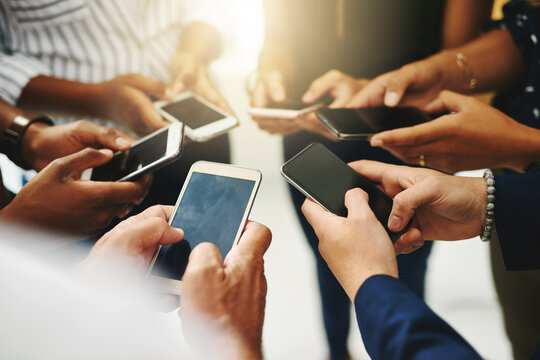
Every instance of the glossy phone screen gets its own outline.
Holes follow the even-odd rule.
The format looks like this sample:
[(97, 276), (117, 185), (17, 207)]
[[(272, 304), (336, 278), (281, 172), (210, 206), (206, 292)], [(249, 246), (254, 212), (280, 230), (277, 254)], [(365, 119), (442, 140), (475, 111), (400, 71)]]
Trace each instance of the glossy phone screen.
[(388, 229), (387, 224), (393, 203), (392, 199), (385, 194), (372, 183), (350, 167), (324, 146), (315, 142), (309, 146), (282, 166), (282, 172), (294, 186), (302, 190), (308, 196), (315, 200), (328, 210), (337, 215), (346, 217), (348, 213), (345, 203), (345, 195), (348, 190), (355, 188), (361, 188), (369, 194), (369, 205), (376, 216), (393, 240), (397, 239), (399, 236)]
[(428, 114), (418, 109), (411, 107), (397, 107), (393, 108), (387, 107), (373, 107), (371, 108), (343, 109), (334, 109), (326, 108), (317, 110), (316, 114), (320, 118), (323, 123), (332, 127), (340, 134), (352, 135), (373, 134), (383, 131), (420, 124), (431, 120)]
[(91, 179), (97, 181), (116, 181), (123, 178), (137, 170), (149, 165), (160, 159), (165, 155), (167, 150), (168, 130), (159, 133), (151, 137), (146, 140), (136, 144), (126, 151), (115, 153), (112, 160), (105, 164), (93, 169)]
[(225, 116), (204, 104), (193, 97), (188, 97), (188, 98), (171, 103), (162, 107), (162, 110), (171, 115), (192, 129), (195, 129), (225, 118)]
[(154, 275), (177, 280), (181, 280), (188, 262), (189, 255), (194, 247), (203, 242), (215, 243), (224, 259), (232, 247), (240, 226), (256, 182), (249, 180), (196, 172), (193, 172), (171, 223), (172, 227), (181, 228), (184, 232), (184, 239), (177, 244), (162, 246), (151, 273)]

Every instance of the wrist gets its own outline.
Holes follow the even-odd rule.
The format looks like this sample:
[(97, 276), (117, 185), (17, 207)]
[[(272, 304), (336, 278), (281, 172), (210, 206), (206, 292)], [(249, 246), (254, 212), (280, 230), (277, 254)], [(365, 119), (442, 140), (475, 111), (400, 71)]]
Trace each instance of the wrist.
[(540, 130), (534, 129), (521, 124), (518, 125), (523, 129), (521, 136), (511, 143), (515, 146), (519, 145), (519, 153), (515, 154), (511, 154), (507, 163), (502, 165), (504, 166), (518, 172), (536, 171), (536, 169), (532, 170), (533, 165), (540, 160)]
[(450, 90), (460, 92), (462, 92), (461, 76), (458, 71), (459, 69), (457, 65), (455, 60), (456, 56), (454, 52), (444, 50), (439, 53), (434, 55), (430, 59), (432, 60), (434, 68), (436, 75), (439, 79), (440, 85), (441, 90)]
[(40, 146), (40, 136), (44, 130), (50, 126), (43, 123), (35, 122), (36, 123), (31, 123), (25, 132), (22, 138), (21, 145), (21, 155), (23, 160), (34, 169), (36, 169), (36, 161), (38, 157)]
[(111, 80), (105, 81), (93, 84), (88, 84), (88, 105), (89, 103), (88, 112), (89, 112), (88, 116), (101, 119), (108, 120), (114, 120), (112, 114), (113, 104), (116, 98), (112, 92), (112, 87), (114, 86)]

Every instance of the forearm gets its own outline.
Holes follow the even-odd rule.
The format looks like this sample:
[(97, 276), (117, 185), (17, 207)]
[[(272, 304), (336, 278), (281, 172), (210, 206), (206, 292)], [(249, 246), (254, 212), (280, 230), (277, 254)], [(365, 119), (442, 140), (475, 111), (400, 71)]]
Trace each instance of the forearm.
[(25, 86), (18, 101), (18, 106), (28, 111), (45, 112), (50, 114), (97, 118), (103, 118), (105, 114), (105, 109), (100, 105), (101, 89), (102, 83), (89, 84), (40, 75), (34, 78)]
[[(512, 86), (519, 82), (525, 76), (525, 63), (522, 55), (509, 32), (505, 30), (492, 30), (473, 41), (460, 47), (441, 52), (428, 59), (439, 67), (443, 75), (443, 88), (458, 92), (483, 92), (504, 89)], [(465, 74), (465, 70), (459, 66), (456, 58), (458, 53), (465, 55), (466, 61), (465, 67), (468, 67), (469, 75)], [(467, 77), (476, 79), (477, 86), (473, 89), (467, 89)]]
[(472, 347), (456, 332), (398, 280), (388, 276), (380, 275), (369, 278), (359, 289), (354, 303), (359, 328), (367, 351), (372, 359), (421, 359), (436, 358), (442, 356), (446, 359), (480, 359), (480, 357)]
[(448, 49), (460, 46), (472, 40), (478, 36), (483, 26), (487, 24), (490, 20), (491, 13), (493, 4), (493, 0), (477, 0), (473, 1), (467, 0), (454, 0), (450, 1), (446, 1), (443, 23), (443, 31), (442, 48)]
[(202, 63), (207, 64), (216, 59), (221, 55), (222, 49), (222, 41), (221, 36), (214, 27), (201, 21), (197, 21), (190, 24), (184, 29), (179, 50), (179, 54), (184, 53), (188, 53), (194, 56), (202, 62)]

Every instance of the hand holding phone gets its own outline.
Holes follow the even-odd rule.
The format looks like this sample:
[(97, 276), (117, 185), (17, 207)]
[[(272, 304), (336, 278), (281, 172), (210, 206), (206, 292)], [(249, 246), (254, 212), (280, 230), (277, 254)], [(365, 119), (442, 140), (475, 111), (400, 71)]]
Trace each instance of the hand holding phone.
[(291, 120), (296, 119), (301, 116), (324, 106), (324, 103), (306, 103), (300, 100), (286, 99), (285, 101), (277, 103), (271, 102), (269, 106), (264, 108), (256, 107), (252, 107), (248, 109), (248, 114), (254, 117), (274, 119), (280, 119)]
[(206, 100), (190, 92), (185, 92), (180, 95), (170, 102), (164, 101), (156, 102), (154, 105), (164, 118), (172, 122), (181, 122), (185, 124), (185, 132), (187, 137), (197, 142), (204, 142), (210, 139), (218, 136), (230, 130), (238, 125), (238, 119), (222, 110)]
[(184, 231), (184, 239), (177, 244), (159, 247), (154, 256), (148, 273), (162, 291), (179, 294), (181, 285), (181, 279), (186, 268), (191, 251), (194, 247), (203, 242), (209, 242), (216, 245), (224, 258), (233, 246), (237, 243), (244, 228), (261, 180), (261, 173), (257, 170), (241, 168), (230, 165), (199, 161), (193, 165), (186, 179), (169, 222), (173, 227), (180, 228)]
[(182, 153), (184, 124), (176, 122), (153, 133), (133, 143), (130, 149), (125, 151), (115, 153), (112, 160), (105, 164), (98, 167), (87, 169), (81, 175), (81, 180), (106, 181), (127, 181), (136, 179), (145, 174), (156, 170), (180, 158)]
[(329, 211), (339, 216), (347, 217), (347, 210), (344, 200), (348, 189), (361, 188), (369, 194), (369, 205), (377, 218), (393, 241), (397, 240), (401, 235), (407, 231), (408, 227), (398, 233), (394, 233), (388, 229), (387, 223), (392, 209), (393, 200), (367, 179), (355, 171), (324, 146), (318, 143), (312, 143), (282, 166), (281, 172), (288, 182), (308, 197)]

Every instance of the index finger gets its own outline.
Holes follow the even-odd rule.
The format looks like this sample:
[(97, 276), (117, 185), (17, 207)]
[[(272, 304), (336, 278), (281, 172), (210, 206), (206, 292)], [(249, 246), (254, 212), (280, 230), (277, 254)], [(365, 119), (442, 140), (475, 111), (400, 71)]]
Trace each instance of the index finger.
[(454, 115), (446, 115), (434, 120), (425, 123), (413, 126), (386, 131), (384, 131), (373, 136), (370, 140), (371, 145), (379, 147), (387, 145), (392, 146), (413, 146), (432, 143), (440, 139), (449, 134), (450, 129), (448, 126), (448, 118)]
[(124, 204), (131, 203), (143, 197), (146, 193), (146, 187), (140, 183), (134, 182), (109, 182), (87, 181), (78, 181), (80, 186), (80, 192), (87, 192), (89, 196), (96, 199), (97, 198), (102, 205), (107, 206), (115, 204)]

